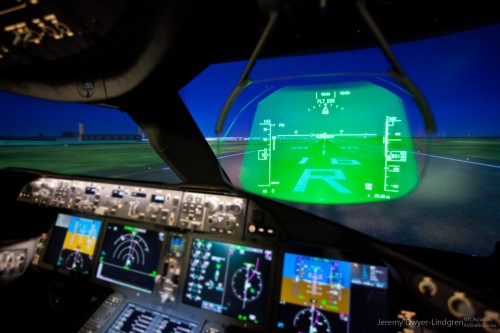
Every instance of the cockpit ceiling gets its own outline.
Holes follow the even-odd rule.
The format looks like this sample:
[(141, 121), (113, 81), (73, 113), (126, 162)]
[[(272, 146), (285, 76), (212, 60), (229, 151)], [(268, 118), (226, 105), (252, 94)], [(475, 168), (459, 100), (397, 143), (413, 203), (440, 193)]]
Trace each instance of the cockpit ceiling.
[[(190, 27), (177, 33), (195, 35), (195, 43), (217, 43), (228, 38), (239, 44), (253, 44), (254, 40), (250, 36), (258, 34), (266, 17), (259, 10), (259, 4), (266, 2), (253, 0), (204, 4), (200, 3), (164, 8), (159, 1), (147, 1), (136, 3), (130, 1), (108, 0), (103, 1), (95, 0), (80, 1), (76, 0), (59, 1), (37, 0), (5, 0), (0, 6), (0, 67), (32, 65), (43, 64), (77, 55), (84, 51), (92, 50), (89, 61), (97, 61), (98, 54), (102, 55), (111, 48), (123, 47), (120, 42), (110, 46), (108, 35), (114, 31), (120, 36), (130, 38), (130, 45), (153, 38), (149, 31), (138, 27), (154, 24), (153, 12), (165, 10), (178, 10), (178, 15), (183, 17)], [(283, 1), (285, 10), (280, 29), (276, 33), (279, 37), (269, 49), (269, 53), (290, 52), (289, 46), (317, 47), (323, 44), (342, 46), (371, 42), (371, 34), (365, 26), (354, 6), (354, 1)], [(494, 2), (481, 0), (481, 5), (470, 6), (467, 2), (451, 1), (389, 1), (373, 0), (366, 3), (384, 32), (391, 32), (387, 37), (394, 39), (460, 28), (464, 22), (483, 24), (499, 19), (498, 11), (493, 8)], [(214, 25), (214, 20), (218, 20), (220, 31), (205, 28)], [(133, 27), (129, 23), (135, 14), (137, 18)], [(142, 15), (148, 15), (152, 18), (144, 20)]]
[(58, 60), (75, 55), (94, 46), (115, 26), (126, 9), (129, 1), (108, 0), (104, 1), (91, 0), (86, 1), (69, 0), (65, 1), (29, 0), (7, 0), (0, 3), (0, 66), (17, 65), (32, 65), (44, 62)]

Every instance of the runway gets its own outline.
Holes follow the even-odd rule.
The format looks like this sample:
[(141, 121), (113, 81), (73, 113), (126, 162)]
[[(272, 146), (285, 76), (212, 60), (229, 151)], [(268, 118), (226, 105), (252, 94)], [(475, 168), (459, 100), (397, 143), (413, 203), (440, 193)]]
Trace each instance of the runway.
[[(500, 162), (489, 160), (469, 160), (447, 156), (417, 152), (414, 161), (419, 167), (419, 177), (412, 192), (395, 200), (377, 200), (373, 203), (351, 204), (342, 203), (334, 205), (290, 203), (290, 205), (359, 231), (383, 241), (444, 250), (480, 256), (487, 256), (491, 254), (497, 241), (500, 241), (500, 230), (498, 202), (500, 202), (498, 187), (500, 183)], [(345, 143), (327, 148), (327, 156), (311, 152), (315, 149), (323, 150), (323, 143), (311, 142), (309, 148), (297, 149), (292, 147), (308, 147), (291, 145), (289, 151), (283, 152), (282, 167), (287, 169), (284, 183), (278, 172), (275, 176), (285, 186), (283, 190), (306, 189), (311, 185), (300, 186), (300, 179), (306, 169), (334, 169), (341, 170), (345, 179), (334, 179), (338, 186), (320, 178), (311, 180), (322, 185), (312, 186), (312, 192), (322, 192), (321, 188), (337, 195), (351, 195), (356, 187), (361, 188), (364, 196), (368, 195), (366, 188), (366, 173), (371, 177), (379, 177), (382, 171), (373, 172), (373, 154), (380, 154), (380, 148), (360, 152), (356, 145)], [(172, 170), (164, 165), (153, 165), (148, 167), (132, 170), (119, 170), (113, 174), (109, 173), (101, 176), (143, 180), (160, 181), (167, 183), (180, 182)], [(259, 149), (249, 149), (248, 153), (238, 152), (229, 153), (218, 157), (225, 170), (238, 186), (243, 186), (238, 181), (240, 175), (240, 167), (245, 165), (245, 159), (253, 159), (253, 165), (259, 162)], [(262, 183), (258, 176), (264, 172), (253, 167), (252, 171), (257, 185)], [(258, 185), (249, 189), (255, 192), (262, 189)], [(328, 177), (336, 175), (328, 171)], [(315, 160), (310, 156), (319, 156)]]

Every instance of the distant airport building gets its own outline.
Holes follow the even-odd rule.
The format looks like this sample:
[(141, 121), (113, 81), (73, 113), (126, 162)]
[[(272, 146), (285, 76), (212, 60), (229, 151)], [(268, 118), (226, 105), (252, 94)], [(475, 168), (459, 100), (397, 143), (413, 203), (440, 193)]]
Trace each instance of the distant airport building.
[(80, 141), (134, 141), (138, 141), (142, 140), (143, 136), (142, 129), (139, 128), (137, 134), (90, 134), (86, 133), (84, 123), (79, 123), (79, 129), (78, 136)]
[(84, 123), (79, 123), (79, 140), (82, 141), (83, 139), (84, 134), (85, 136), (85, 128)]
[(64, 140), (75, 140), (80, 139), (80, 137), (79, 132), (78, 132), (64, 131), (66, 132), (61, 132), (61, 135), (59, 139)]
[(45, 135), (41, 131), (38, 135), (30, 136), (0, 136), (0, 141), (138, 141), (147, 140), (147, 136), (139, 126), (136, 134), (90, 134), (86, 132), (84, 123), (78, 123), (78, 131), (62, 131), (59, 136), (53, 136)]
[(98, 141), (102, 140), (111, 141), (138, 141), (142, 140), (142, 135), (134, 134), (81, 134), (80, 136), (80, 140), (83, 141)]
[(141, 140), (148, 140), (146, 133), (145, 133), (141, 127), (138, 127), (138, 135), (142, 136), (141, 137)]
[(0, 136), (0, 141), (56, 141), (58, 138), (54, 136), (49, 136), (39, 135), (37, 136)]

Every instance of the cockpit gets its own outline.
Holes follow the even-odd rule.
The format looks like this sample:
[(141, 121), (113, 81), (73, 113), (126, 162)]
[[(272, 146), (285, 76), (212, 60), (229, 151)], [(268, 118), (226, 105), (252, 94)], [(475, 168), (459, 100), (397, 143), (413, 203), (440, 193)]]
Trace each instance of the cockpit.
[(128, 333), (133, 332), (207, 333), (288, 332), (303, 333), (410, 332), (500, 332), (500, 310), (497, 268), (500, 262), (499, 191), (500, 141), (498, 92), (500, 18), (484, 0), (472, 9), (453, 0), (429, 4), (396, 4), (391, 1), (249, 1), (204, 4), (147, 0), (143, 5), (130, 1), (54, 1), (8, 1), (0, 7), (0, 206), (3, 212), (0, 236), (0, 293), (2, 329), (26, 332)]

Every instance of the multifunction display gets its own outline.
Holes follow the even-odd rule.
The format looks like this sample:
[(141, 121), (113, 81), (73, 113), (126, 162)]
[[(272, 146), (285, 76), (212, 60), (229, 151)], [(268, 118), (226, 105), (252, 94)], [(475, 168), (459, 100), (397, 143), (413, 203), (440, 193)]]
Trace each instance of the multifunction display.
[(263, 324), (265, 318), (273, 254), (271, 250), (208, 240), (195, 237), (192, 242), (188, 271), (184, 291), (183, 303), (256, 324)]
[(66, 270), (83, 274), (89, 274), (94, 255), (96, 245), (102, 223), (101, 221), (75, 216), (63, 214), (59, 214), (56, 220), (47, 249), (44, 260), (46, 263), (63, 268)]
[(374, 327), (370, 332), (376, 332), (378, 321), (364, 316), (373, 315), (379, 319), (386, 317), (386, 292), (388, 285), (388, 273), (386, 267), (355, 263), (326, 258), (290, 253), (285, 253), (282, 276), (277, 328), (287, 332), (314, 332), (318, 333), (345, 332), (354, 332), (356, 327), (360, 323), (366, 327)]
[(97, 278), (148, 293), (152, 293), (154, 286), (156, 276), (165, 235), (163, 232), (125, 225), (109, 223), (107, 227), (101, 251), (97, 273)]

